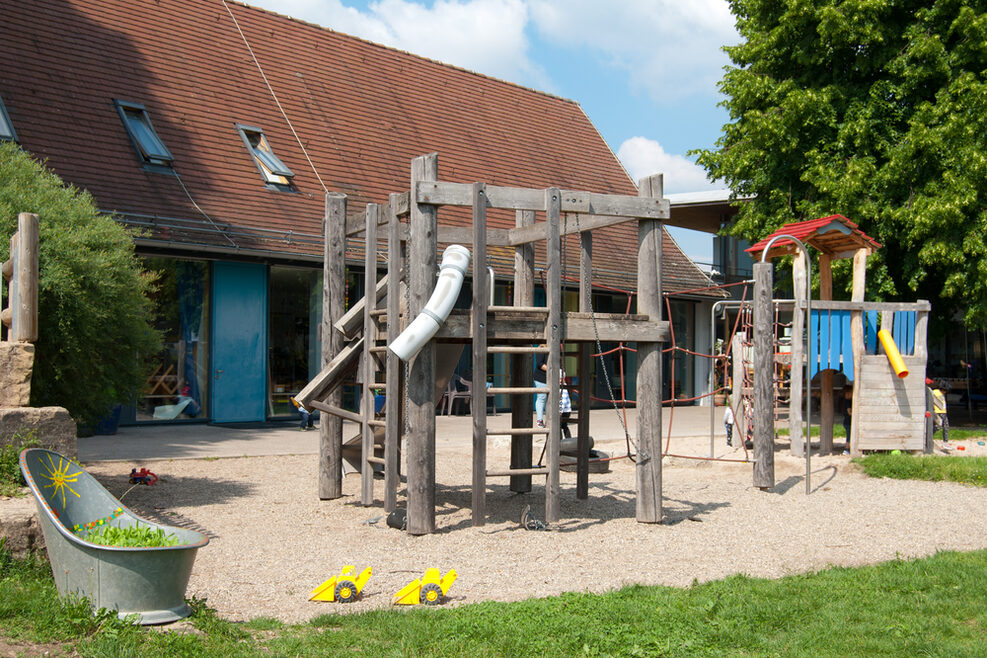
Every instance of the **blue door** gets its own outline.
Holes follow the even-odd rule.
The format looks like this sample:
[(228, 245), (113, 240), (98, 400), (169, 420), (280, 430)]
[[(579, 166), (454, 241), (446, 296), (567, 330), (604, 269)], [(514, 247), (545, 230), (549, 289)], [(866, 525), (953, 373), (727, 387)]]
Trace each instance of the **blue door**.
[(261, 421), (266, 420), (266, 375), (267, 311), (266, 306), (267, 270), (265, 265), (222, 262), (216, 262), (213, 269), (213, 328), (211, 414), (213, 422), (238, 422)]

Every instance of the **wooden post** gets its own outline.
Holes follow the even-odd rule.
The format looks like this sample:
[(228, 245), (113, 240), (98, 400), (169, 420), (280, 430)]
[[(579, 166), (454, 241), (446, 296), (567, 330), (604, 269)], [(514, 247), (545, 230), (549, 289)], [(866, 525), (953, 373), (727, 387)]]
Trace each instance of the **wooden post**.
[(39, 222), (38, 215), (30, 213), (19, 213), (18, 218), (18, 236), (16, 254), (16, 270), (14, 274), (16, 281), (16, 296), (11, 298), (9, 303), (13, 311), (13, 324), (9, 333), (10, 340), (17, 342), (35, 342), (38, 337), (38, 328)]
[(377, 230), (380, 208), (378, 204), (367, 204), (365, 216), (364, 303), (364, 324), (362, 401), (361, 406), (362, 416), (364, 420), (362, 428), (361, 475), (361, 505), (370, 506), (374, 501), (374, 471), (371, 459), (374, 455), (374, 428), (369, 422), (374, 419), (375, 400), (373, 386), (376, 380), (376, 372), (375, 357), (371, 350), (376, 344), (376, 322), (372, 314), (376, 308), (377, 266)]
[[(928, 311), (918, 311), (916, 316), (914, 356), (922, 362), (923, 366), (927, 363), (928, 355), (927, 339), (928, 329)], [(932, 414), (926, 417), (926, 439), (923, 451), (928, 454), (932, 453), (934, 445), (933, 438), (934, 425)], [(931, 394), (929, 387), (925, 387), (926, 395), (926, 411), (932, 411)], [(922, 372), (914, 373), (924, 381), (927, 375), (924, 366)], [(925, 303), (925, 300), (919, 300), (920, 303)]]
[[(345, 195), (331, 192), (326, 194), (324, 224), (325, 247), (324, 256), (322, 341), (322, 365), (324, 369), (343, 347), (343, 337), (332, 325), (343, 316), (344, 308), (345, 284), (345, 225), (347, 200)], [(342, 466), (341, 462), (342, 444), (342, 419), (332, 414), (322, 413), (320, 423), (319, 470), (319, 498), (324, 500), (342, 497)], [(342, 407), (342, 391), (338, 386), (326, 401), (331, 407)]]
[[(660, 523), (662, 518), (661, 424), (662, 420), (662, 365), (661, 342), (639, 342), (637, 344), (637, 360), (638, 370), (636, 383), (638, 415), (637, 431), (638, 457), (635, 464), (636, 476), (636, 521), (646, 523)], [(660, 268), (663, 233), (662, 222), (648, 219), (638, 222), (638, 313), (650, 316), (652, 320), (662, 320), (661, 266)], [(663, 177), (659, 174), (639, 181), (639, 197), (663, 197)]]
[(807, 297), (807, 277), (805, 255), (800, 252), (793, 257), (793, 281), (795, 305), (793, 310), (790, 359), (790, 380), (789, 425), (791, 443), (790, 447), (792, 455), (801, 456), (805, 455), (803, 406), (805, 354), (804, 324), (805, 320), (805, 301)]
[[(578, 364), (577, 371), (579, 379), (578, 393), (579, 399), (577, 430), (577, 478), (576, 497), (581, 500), (588, 499), (589, 461), (590, 415), (592, 388), (592, 361), (590, 343), (580, 342), (578, 348)], [(579, 312), (584, 313), (592, 313), (592, 254), (593, 240), (592, 231), (580, 232), (581, 255), (580, 259)]]
[[(732, 339), (731, 355), (732, 361), (732, 380), (731, 403), (735, 416), (735, 424), (737, 428), (746, 427), (746, 419), (745, 410), (743, 406), (745, 365), (744, 360), (744, 344), (746, 337), (745, 332), (738, 332)], [(741, 430), (740, 441), (746, 441), (746, 435), (743, 430)]]
[[(833, 392), (834, 372), (830, 369), (820, 372), (820, 445), (819, 454), (823, 455), (832, 454), (833, 445), (834, 405)], [(832, 282), (831, 255), (822, 252), (819, 257), (820, 279), (820, 300), (832, 300)], [(824, 347), (828, 350), (829, 346)]]
[[(384, 509), (389, 513), (397, 507), (397, 491), (400, 475), (400, 447), (402, 427), (403, 368), (399, 358), (388, 349), (386, 356), (386, 379), (387, 387), (385, 403), (385, 416), (386, 420), (384, 456), (385, 464)], [(387, 340), (389, 345), (397, 338), (402, 328), (400, 320), (400, 307), (401, 273), (404, 262), (402, 244), (400, 238), (400, 222), (396, 212), (400, 194), (393, 193), (389, 196), (387, 237), (388, 241), (387, 287)]]
[(485, 525), (485, 507), (487, 428), (486, 408), (487, 394), (486, 390), (487, 370), (487, 333), (486, 329), (487, 309), (492, 300), (489, 300), (486, 242), (486, 192), (484, 183), (474, 183), (472, 189), (473, 225), (472, 346), (473, 375), (472, 380), (473, 461), (472, 484), (472, 525), (477, 526)]
[[(409, 427), (407, 461), (407, 489), (408, 493), (407, 532), (413, 535), (429, 534), (435, 530), (435, 406), (434, 393), (435, 371), (435, 341), (429, 341), (411, 362), (407, 384), (407, 413)], [(434, 288), (436, 280), (437, 207), (415, 201), (418, 182), (437, 180), (438, 157), (435, 153), (414, 158), (411, 169), (409, 241), (408, 252), (409, 263), (414, 265), (408, 268), (409, 307), (407, 311), (409, 321), (422, 312)]]
[[(856, 383), (853, 387), (851, 405), (852, 411), (858, 409), (858, 403), (861, 398), (862, 388), (859, 384), (861, 380), (860, 375), (864, 350), (864, 340), (863, 317), (862, 311), (855, 310), (851, 312), (851, 331), (852, 353)], [(851, 302), (864, 302), (866, 271), (866, 262), (870, 250), (866, 248), (860, 248), (854, 253), (853, 262)], [(846, 444), (852, 456), (859, 456), (861, 451), (857, 448), (858, 440), (858, 424), (851, 410), (850, 437), (846, 437)], [(846, 409), (844, 404), (844, 414)]]
[(549, 430), (546, 439), (546, 463), (549, 470), (546, 485), (546, 523), (556, 523), (560, 516), (560, 418), (559, 401), (560, 397), (561, 341), (561, 242), (560, 235), (561, 193), (558, 188), (548, 188), (546, 192), (546, 220), (547, 226), (546, 265), (547, 269), (546, 286), (546, 301), (549, 311), (546, 341), (549, 348), (547, 363), (546, 381), (548, 385), (548, 395), (546, 413), (546, 425)]
[[(514, 296), (514, 306), (529, 307), (534, 306), (534, 244), (529, 242), (515, 247)], [(531, 434), (511, 436), (511, 452), (510, 461), (511, 469), (526, 469), (532, 466), (532, 449), (533, 439)], [(521, 354), (511, 356), (511, 386), (518, 387), (532, 387), (533, 360), (531, 355)], [(512, 427), (518, 428), (523, 427), (529, 428), (533, 426), (533, 398), (529, 395), (512, 397)], [(532, 475), (515, 475), (510, 477), (510, 490), (519, 493), (531, 492), (532, 487)], [(516, 226), (521, 227), (535, 225), (535, 212), (528, 210), (517, 210), (516, 215)]]
[(774, 403), (773, 388), (774, 358), (773, 305), (772, 301), (773, 279), (772, 263), (768, 262), (754, 263), (753, 270), (755, 283), (753, 304), (754, 320), (754, 456), (753, 485), (763, 490), (774, 486), (774, 426), (773, 409)]

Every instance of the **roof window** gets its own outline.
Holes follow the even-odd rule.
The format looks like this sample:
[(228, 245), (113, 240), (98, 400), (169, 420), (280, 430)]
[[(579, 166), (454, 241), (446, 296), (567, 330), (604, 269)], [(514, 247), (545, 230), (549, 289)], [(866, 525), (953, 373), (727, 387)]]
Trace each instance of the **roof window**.
[(10, 119), (2, 100), (0, 98), (0, 140), (17, 141), (17, 137)]
[(292, 183), (293, 173), (274, 153), (262, 130), (254, 127), (237, 124), (236, 127), (263, 179), (270, 186), (284, 190), (293, 190)]
[(155, 131), (145, 108), (140, 104), (115, 100), (115, 104), (132, 142), (143, 160), (146, 164), (169, 167), (174, 159)]

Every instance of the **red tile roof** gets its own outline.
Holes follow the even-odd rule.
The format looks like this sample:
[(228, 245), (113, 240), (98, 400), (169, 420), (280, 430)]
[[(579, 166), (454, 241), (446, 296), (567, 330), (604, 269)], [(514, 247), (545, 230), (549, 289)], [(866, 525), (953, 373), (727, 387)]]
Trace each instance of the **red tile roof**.
[[(838, 257), (848, 257), (859, 248), (878, 249), (881, 245), (860, 230), (857, 224), (839, 214), (811, 220), (786, 224), (746, 250), (757, 258), (773, 238), (780, 235), (790, 235), (822, 252)], [(767, 257), (772, 258), (782, 255), (793, 253), (796, 245), (790, 239), (781, 238), (773, 244)], [(838, 230), (820, 231), (834, 223), (841, 224), (848, 229), (849, 233)]]
[[(407, 189), (411, 158), (428, 152), (439, 152), (439, 180), (541, 188), (547, 186), (635, 196), (636, 187), (577, 103), (382, 46), (250, 6), (216, 0), (158, 0), (152, 4), (121, 0), (40, 0), (7, 5), (0, 33), (0, 61), (16, 63), (0, 68), (0, 90), (24, 147), (45, 159), (62, 178), (91, 192), (101, 210), (118, 212), (124, 221), (149, 228), (148, 245), (319, 260), (322, 252), (323, 187), (348, 194), (350, 212), (359, 212), (367, 202), (385, 202), (389, 193)], [(174, 156), (174, 176), (144, 170), (113, 106), (114, 99), (143, 103), (160, 138)], [(602, 281), (635, 287), (637, 226), (627, 224), (598, 231), (596, 260)], [(278, 157), (293, 171), (297, 194), (266, 189), (234, 126), (238, 123), (261, 128)], [(677, 248), (665, 250), (666, 290), (703, 286), (706, 278)], [(238, 25), (291, 122), (284, 119), (239, 31)], [(468, 213), (440, 210), (440, 222), (469, 224)], [(490, 227), (514, 226), (513, 213), (491, 215)], [(574, 247), (571, 274), (578, 271), (578, 247)]]

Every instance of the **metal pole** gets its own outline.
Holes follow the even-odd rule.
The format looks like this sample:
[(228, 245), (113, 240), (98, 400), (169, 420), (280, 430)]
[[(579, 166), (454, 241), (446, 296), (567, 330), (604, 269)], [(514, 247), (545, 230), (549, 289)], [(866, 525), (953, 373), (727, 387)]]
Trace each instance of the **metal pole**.
[(761, 262), (765, 262), (766, 258), (771, 246), (780, 239), (788, 239), (797, 244), (806, 261), (806, 331), (808, 346), (806, 350), (805, 395), (805, 405), (806, 441), (805, 445), (806, 465), (806, 495), (811, 493), (811, 380), (810, 376), (812, 357), (811, 322), (811, 261), (806, 247), (798, 238), (785, 234), (780, 234), (772, 238), (765, 247), (762, 253)]

